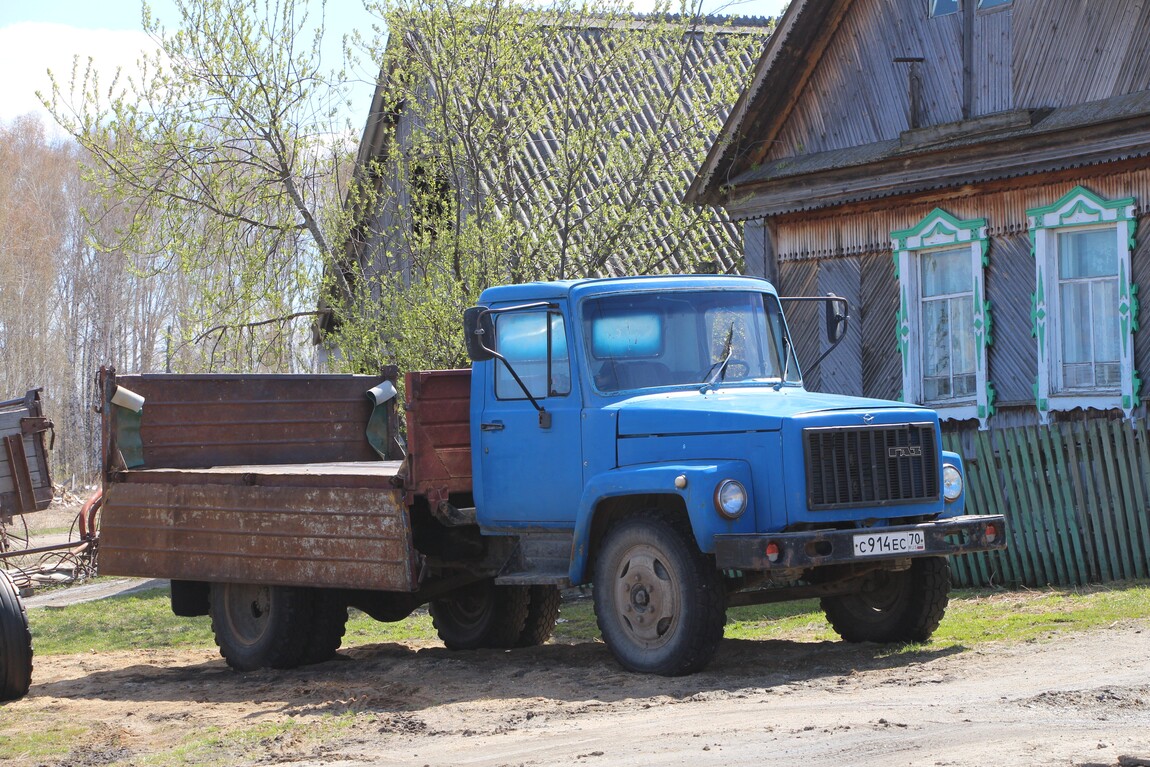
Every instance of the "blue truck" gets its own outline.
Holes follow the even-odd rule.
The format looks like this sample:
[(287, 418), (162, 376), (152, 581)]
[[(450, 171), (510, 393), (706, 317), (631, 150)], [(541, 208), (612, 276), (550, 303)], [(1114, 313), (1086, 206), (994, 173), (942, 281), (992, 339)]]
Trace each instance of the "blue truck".
[[(350, 606), (381, 620), (399, 620), (426, 604), (442, 641), (452, 649), (527, 646), (547, 641), (558, 617), (561, 589), (590, 584), (602, 639), (623, 668), (676, 676), (702, 670), (720, 646), (727, 607), (817, 597), (834, 630), (849, 642), (924, 642), (938, 626), (948, 602), (950, 555), (1005, 547), (1003, 516), (965, 514), (961, 456), (943, 450), (937, 413), (915, 405), (806, 391), (777, 292), (763, 279), (711, 275), (576, 280), (491, 287), (462, 318), (471, 369), (409, 373), (404, 380), (406, 430), (396, 412), (397, 371), (374, 376), (125, 376), (104, 369), (104, 466), (100, 553), (101, 572), (172, 579), (172, 610), (181, 615), (210, 615), (220, 652), (233, 668), (288, 667), (329, 659), (339, 646)], [(842, 333), (846, 312), (830, 298), (825, 318), (830, 342)]]

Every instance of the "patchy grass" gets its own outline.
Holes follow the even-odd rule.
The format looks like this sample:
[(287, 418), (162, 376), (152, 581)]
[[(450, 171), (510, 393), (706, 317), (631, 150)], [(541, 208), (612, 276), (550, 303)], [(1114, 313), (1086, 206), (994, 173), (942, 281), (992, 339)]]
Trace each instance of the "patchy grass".
[[(1058, 632), (1081, 631), (1136, 619), (1150, 619), (1150, 582), (1135, 582), (1083, 588), (1010, 591), (961, 590), (952, 593), (947, 615), (932, 641), (932, 646), (971, 646), (992, 641), (1026, 641)], [(60, 608), (38, 608), (28, 612), (37, 656), (145, 648), (210, 648), (213, 643), (208, 617), (182, 618), (171, 615), (167, 590), (161, 589)], [(725, 637), (742, 639), (777, 639), (793, 641), (823, 641), (835, 638), (815, 599), (729, 609)], [(382, 624), (353, 609), (344, 640), (345, 646), (394, 642), (434, 642), (437, 638), (430, 616), (422, 609), (402, 621)], [(599, 637), (591, 599), (583, 598), (565, 602), (553, 639), (558, 643), (595, 641)]]
[(348, 715), (322, 717), (302, 722), (294, 719), (272, 722), (263, 722), (246, 727), (232, 728), (212, 727), (182, 740), (168, 749), (133, 758), (130, 763), (142, 767), (171, 767), (193, 764), (203, 767), (229, 767), (253, 753), (263, 754), (271, 761), (276, 761), (277, 754), (284, 753), (296, 755), (314, 750), (320, 755), (321, 746), (355, 726), (354, 718)]
[(91, 733), (88, 727), (69, 725), (44, 728), (31, 721), (31, 715), (5, 710), (4, 715), (4, 728), (12, 728), (8, 734), (0, 734), (0, 758), (15, 759), (31, 764), (45, 758), (64, 756), (70, 752), (77, 742), (81, 742)]

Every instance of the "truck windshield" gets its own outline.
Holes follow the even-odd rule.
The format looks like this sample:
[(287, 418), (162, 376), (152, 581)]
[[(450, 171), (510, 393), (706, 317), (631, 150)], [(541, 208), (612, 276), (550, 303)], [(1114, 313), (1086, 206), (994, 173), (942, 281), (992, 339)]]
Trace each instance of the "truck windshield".
[(630, 293), (592, 298), (583, 303), (582, 318), (588, 360), (595, 387), (602, 393), (666, 386), (694, 386), (738, 382), (800, 383), (798, 366), (792, 355), (777, 298), (767, 293), (732, 291), (677, 291), (657, 293)]

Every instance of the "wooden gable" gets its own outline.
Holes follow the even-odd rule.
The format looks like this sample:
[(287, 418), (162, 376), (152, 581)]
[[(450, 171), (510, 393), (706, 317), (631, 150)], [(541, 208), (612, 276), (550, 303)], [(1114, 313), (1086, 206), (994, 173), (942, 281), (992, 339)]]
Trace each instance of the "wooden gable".
[(754, 84), (740, 100), (688, 193), (688, 200), (723, 205), (735, 218), (773, 215), (884, 199), (897, 195), (932, 193), (968, 184), (1046, 173), (1150, 155), (1150, 63), (1141, 53), (1141, 43), (1150, 27), (1150, 7), (1134, 0), (1087, 4), (1074, 0), (1021, 0), (985, 10), (968, 0), (959, 14), (930, 18), (927, 3), (890, 0), (794, 0), (756, 68)]

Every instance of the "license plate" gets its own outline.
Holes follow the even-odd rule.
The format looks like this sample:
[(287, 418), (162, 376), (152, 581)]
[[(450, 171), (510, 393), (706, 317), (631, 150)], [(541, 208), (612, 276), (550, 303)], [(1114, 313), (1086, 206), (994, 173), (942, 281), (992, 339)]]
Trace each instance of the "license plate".
[(854, 554), (859, 557), (904, 554), (925, 551), (925, 535), (919, 531), (858, 534), (854, 536)]

